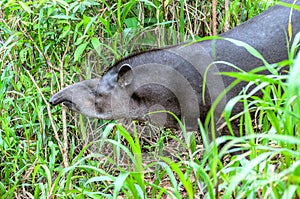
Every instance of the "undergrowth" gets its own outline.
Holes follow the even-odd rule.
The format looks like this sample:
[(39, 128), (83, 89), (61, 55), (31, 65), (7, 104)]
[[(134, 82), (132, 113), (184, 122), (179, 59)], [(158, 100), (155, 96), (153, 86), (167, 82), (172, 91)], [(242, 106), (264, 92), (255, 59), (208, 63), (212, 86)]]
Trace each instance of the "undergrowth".
[[(243, 93), (230, 101), (226, 108), (225, 117), (230, 130), (230, 109), (239, 100), (243, 100), (245, 109), (239, 119), (244, 137), (223, 136), (211, 141), (204, 126), (199, 122), (201, 141), (198, 134), (186, 131), (185, 126), (178, 120), (181, 125), (181, 131), (143, 129), (134, 123), (130, 123), (130, 127), (111, 121), (90, 120), (79, 115), (75, 115), (61, 107), (50, 107), (48, 101), (51, 95), (65, 86), (81, 80), (100, 76), (106, 68), (117, 60), (135, 51), (179, 43), (184, 41), (212, 35), (211, 10), (211, 1), (164, 1), (132, 0), (127, 2), (117, 1), (1, 1), (0, 20), (0, 103), (0, 158), (0, 198), (7, 198), (295, 198), (300, 196), (299, 125), (300, 112), (299, 97), (300, 56), (296, 54), (298, 48), (299, 36), (294, 41), (289, 59), (272, 67), (278, 71), (288, 64), (287, 72), (265, 76), (257, 75), (255, 70), (247, 73), (228, 73), (223, 75), (233, 76), (239, 81), (249, 81), (249, 77), (254, 80), (249, 85), (254, 84), (263, 91), (263, 98), (256, 97), (245, 88)], [(218, 33), (224, 32), (225, 21), (231, 28), (267, 9), (273, 3), (256, 1), (231, 1), (229, 10), (225, 14), (224, 1), (217, 1), (217, 21)], [(149, 133), (149, 137), (143, 138), (141, 131)], [(249, 114), (255, 110), (255, 121)]]

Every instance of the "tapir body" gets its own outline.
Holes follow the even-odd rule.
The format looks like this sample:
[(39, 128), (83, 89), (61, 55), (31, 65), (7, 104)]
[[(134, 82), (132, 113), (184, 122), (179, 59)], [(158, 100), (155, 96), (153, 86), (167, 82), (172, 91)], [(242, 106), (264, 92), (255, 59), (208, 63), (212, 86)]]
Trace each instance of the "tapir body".
[[(233, 67), (224, 62), (228, 62), (244, 71), (249, 71), (265, 64), (262, 60), (252, 55), (243, 47), (228, 40), (232, 39), (243, 42), (251, 46), (259, 52), (268, 64), (276, 63), (288, 58), (288, 51), (290, 42), (300, 30), (300, 11), (278, 5), (270, 8), (266, 11), (250, 20), (220, 35), (223, 39), (203, 41), (189, 44), (189, 43), (162, 49), (158, 49), (136, 54), (121, 60), (109, 69), (101, 79), (93, 79), (84, 81), (68, 86), (54, 95), (50, 100), (51, 104), (56, 105), (62, 102), (71, 109), (92, 118), (108, 119), (130, 118), (140, 120), (151, 120), (165, 127), (176, 127), (177, 123), (171, 115), (161, 115), (154, 118), (146, 113), (157, 110), (168, 110), (184, 120), (190, 129), (197, 129), (197, 118), (204, 120), (213, 102), (217, 97), (234, 79), (230, 77), (217, 75), (221, 72), (238, 71)], [(228, 92), (216, 109), (215, 114), (219, 116), (228, 100), (239, 94), (245, 84), (241, 83)], [(292, 28), (292, 38), (288, 34), (288, 25), (290, 21)], [(240, 107), (236, 106), (235, 112), (241, 111)], [(294, 2), (292, 0), (288, 0), (288, 4)], [(222, 63), (218, 62), (212, 64), (216, 61), (225, 61)], [(264, 74), (271, 73), (265, 70)], [(300, 4), (298, 0), (296, 4)]]

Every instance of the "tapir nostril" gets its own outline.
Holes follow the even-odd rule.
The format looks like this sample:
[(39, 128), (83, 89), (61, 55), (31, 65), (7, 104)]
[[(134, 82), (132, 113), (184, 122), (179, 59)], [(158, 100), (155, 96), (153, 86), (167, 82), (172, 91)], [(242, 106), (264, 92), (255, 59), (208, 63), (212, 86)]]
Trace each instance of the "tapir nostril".
[(50, 104), (52, 105), (56, 105), (54, 100), (52, 96), (49, 101)]

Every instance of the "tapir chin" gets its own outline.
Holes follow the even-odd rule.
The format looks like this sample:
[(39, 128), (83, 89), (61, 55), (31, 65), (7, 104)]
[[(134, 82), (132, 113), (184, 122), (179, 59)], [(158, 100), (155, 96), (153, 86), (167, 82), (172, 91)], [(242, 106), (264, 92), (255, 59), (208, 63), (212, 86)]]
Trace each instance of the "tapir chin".
[[(275, 5), (259, 15), (244, 23), (220, 35), (224, 39), (204, 40), (199, 42), (187, 43), (162, 49), (156, 49), (132, 55), (121, 60), (108, 69), (101, 79), (91, 79), (76, 83), (63, 89), (51, 97), (50, 104), (55, 105), (62, 103), (72, 110), (92, 118), (109, 119), (131, 118), (141, 121), (149, 120), (166, 127), (177, 127), (177, 121), (169, 114), (148, 114), (149, 112), (159, 110), (168, 110), (184, 120), (188, 129), (197, 129), (197, 118), (204, 120), (213, 103), (220, 93), (233, 82), (234, 78), (227, 76), (221, 76), (219, 72), (229, 72), (241, 70), (246, 72), (268, 63), (272, 64), (287, 59), (290, 43), (295, 36), (300, 30), (300, 11), (283, 6)], [(220, 117), (225, 105), (229, 100), (238, 95), (246, 84), (241, 82), (227, 93), (219, 103), (215, 111), (215, 116)], [(252, 54), (240, 43), (244, 43), (252, 47), (261, 54), (264, 60)], [(237, 104), (233, 112), (237, 113), (241, 111), (241, 106)], [(264, 70), (261, 74), (271, 74), (273, 70)], [(294, 0), (288, 0), (284, 2), (293, 4)], [(300, 0), (295, 5), (300, 5)], [(287, 28), (291, 24), (292, 29)]]

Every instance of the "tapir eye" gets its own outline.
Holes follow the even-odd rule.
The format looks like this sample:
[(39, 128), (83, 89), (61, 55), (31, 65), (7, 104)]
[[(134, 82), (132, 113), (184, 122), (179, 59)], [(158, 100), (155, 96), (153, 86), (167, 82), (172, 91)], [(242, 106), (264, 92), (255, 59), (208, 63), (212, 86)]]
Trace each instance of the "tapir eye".
[(91, 89), (90, 94), (96, 95), (94, 94), (96, 94), (96, 90), (95, 89)]
[(130, 85), (133, 79), (133, 72), (132, 67), (128, 64), (124, 64), (119, 68), (118, 73), (117, 81), (118, 83), (121, 87), (125, 87), (129, 85)]
[(90, 92), (92, 93), (89, 93), (97, 97), (102, 97), (104, 95), (101, 93), (95, 91), (97, 90), (93, 90), (93, 91)]

